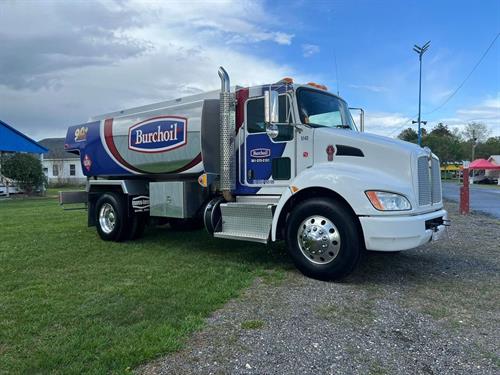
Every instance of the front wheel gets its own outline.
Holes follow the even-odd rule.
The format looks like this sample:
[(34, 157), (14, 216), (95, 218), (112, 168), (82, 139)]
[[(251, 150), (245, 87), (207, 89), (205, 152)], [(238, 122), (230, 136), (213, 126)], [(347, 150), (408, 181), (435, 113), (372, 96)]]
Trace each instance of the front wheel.
[(286, 240), (288, 250), (297, 268), (307, 276), (322, 280), (339, 280), (352, 272), (359, 261), (362, 251), (362, 244), (356, 218), (348, 208), (338, 202), (324, 198), (314, 198), (302, 202), (293, 209), (287, 222)]

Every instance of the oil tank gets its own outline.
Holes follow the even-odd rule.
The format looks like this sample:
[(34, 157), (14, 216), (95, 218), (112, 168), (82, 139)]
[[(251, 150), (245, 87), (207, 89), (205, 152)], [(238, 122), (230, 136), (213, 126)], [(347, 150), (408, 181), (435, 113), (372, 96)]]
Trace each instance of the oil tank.
[(209, 169), (215, 168), (219, 153), (219, 91), (205, 93), (154, 104), (106, 114), (92, 118), (87, 123), (70, 127), (66, 135), (65, 149), (70, 152), (79, 153), (83, 171), (86, 176), (123, 176), (136, 175), (167, 176), (174, 178), (179, 174), (199, 174), (205, 170), (202, 149), (204, 149), (205, 163)]

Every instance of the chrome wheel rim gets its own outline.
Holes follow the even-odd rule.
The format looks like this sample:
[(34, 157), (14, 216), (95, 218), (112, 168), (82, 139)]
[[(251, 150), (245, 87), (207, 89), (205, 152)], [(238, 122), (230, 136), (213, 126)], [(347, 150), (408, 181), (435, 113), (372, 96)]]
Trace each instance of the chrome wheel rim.
[(307, 217), (298, 228), (297, 239), (299, 247), (304, 256), (311, 262), (317, 264), (327, 264), (334, 260), (337, 256), (340, 250), (341, 240), (339, 232), (337, 228), (331, 220), (319, 215)]
[(115, 211), (113, 207), (110, 203), (104, 203), (101, 208), (99, 212), (99, 223), (101, 228), (104, 233), (109, 234), (114, 230), (116, 223), (116, 215)]

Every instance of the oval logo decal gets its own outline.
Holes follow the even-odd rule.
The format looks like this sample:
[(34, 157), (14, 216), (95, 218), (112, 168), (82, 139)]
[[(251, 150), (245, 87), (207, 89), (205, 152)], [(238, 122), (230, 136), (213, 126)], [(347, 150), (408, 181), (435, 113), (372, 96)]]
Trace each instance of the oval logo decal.
[(270, 156), (271, 154), (271, 150), (266, 148), (259, 148), (255, 149), (252, 149), (250, 152), (250, 156), (256, 158), (266, 158)]
[(136, 124), (129, 128), (128, 141), (128, 148), (137, 152), (150, 153), (155, 153), (169, 151), (185, 145), (187, 142), (187, 119), (182, 117), (172, 116), (162, 116), (149, 119)]

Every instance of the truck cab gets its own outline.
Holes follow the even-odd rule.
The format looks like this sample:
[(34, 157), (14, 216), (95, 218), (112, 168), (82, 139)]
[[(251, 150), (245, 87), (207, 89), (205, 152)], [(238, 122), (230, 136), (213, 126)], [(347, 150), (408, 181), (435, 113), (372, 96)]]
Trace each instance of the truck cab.
[[(325, 280), (339, 279), (349, 274), (356, 266), (364, 250), (393, 252), (415, 248), (441, 236), (446, 227), (447, 215), (442, 203), (439, 159), (429, 149), (405, 142), (362, 132), (355, 124), (346, 101), (318, 84), (297, 85), (289, 78), (273, 84), (251, 87), (230, 87), (228, 74), (220, 68), (221, 91), (194, 96), (94, 117), (87, 125), (78, 125), (68, 130), (66, 150), (79, 153), (89, 179), (86, 191), (82, 198), (89, 206), (89, 225), (95, 225), (102, 239), (120, 241), (135, 238), (150, 217), (163, 217), (178, 226), (200, 219), (213, 237), (266, 243), (283, 239), (296, 266), (306, 275)], [(85, 141), (76, 140), (76, 130), (87, 129)]]

